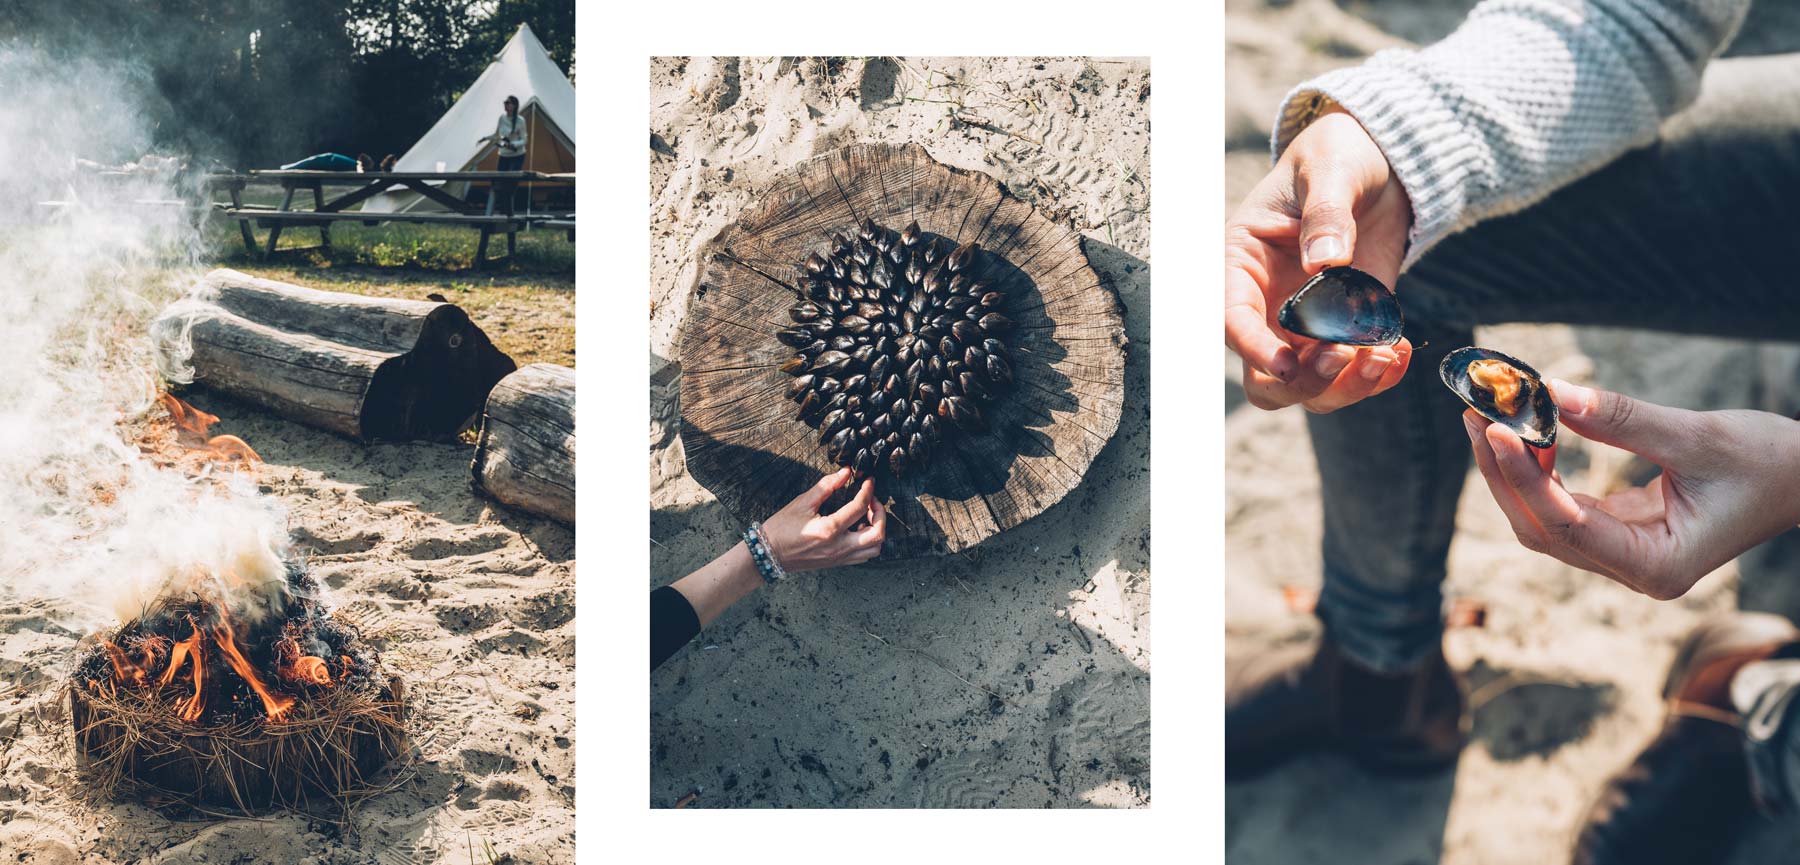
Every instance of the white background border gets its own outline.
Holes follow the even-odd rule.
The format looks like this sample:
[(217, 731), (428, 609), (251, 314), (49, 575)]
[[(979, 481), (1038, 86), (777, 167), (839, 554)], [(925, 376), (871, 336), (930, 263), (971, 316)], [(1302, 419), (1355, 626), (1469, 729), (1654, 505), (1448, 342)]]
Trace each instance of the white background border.
[[(578, 522), (577, 787), (579, 863), (685, 861), (715, 855), (750, 861), (1012, 862), (1046, 855), (1051, 863), (1217, 861), (1224, 858), (1221, 703), (1223, 659), (1223, 379), (1218, 275), (1221, 271), (1223, 114), (1222, 8), (1185, 9), (1129, 3), (885, 4), (582, 4), (578, 18), (577, 83), (582, 160), (577, 275), (577, 338), (581, 400)], [(648, 70), (651, 55), (829, 54), (1150, 56), (1152, 60), (1152, 234), (1165, 254), (1157, 261), (1152, 338), (1164, 337), (1152, 370), (1153, 511), (1152, 544), (1152, 807), (1146, 811), (673, 811), (649, 809), (646, 575), (648, 568)]]

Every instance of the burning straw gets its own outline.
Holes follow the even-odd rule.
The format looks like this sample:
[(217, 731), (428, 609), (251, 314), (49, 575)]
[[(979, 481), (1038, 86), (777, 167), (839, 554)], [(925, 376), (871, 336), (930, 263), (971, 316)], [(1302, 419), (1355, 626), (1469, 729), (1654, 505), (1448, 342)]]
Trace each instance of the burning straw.
[(317, 585), (299, 565), (289, 565), (288, 604), (255, 627), (235, 626), (226, 606), (198, 597), (165, 599), (112, 634), (85, 641), (68, 691), (77, 750), (97, 792), (105, 797), (126, 791), (198, 806), (217, 806), (248, 812), (323, 804), (343, 805), (380, 790), (380, 770), (407, 751), (403, 686), (398, 678), (382, 679), (378, 656), (353, 627), (329, 614), (317, 600)]

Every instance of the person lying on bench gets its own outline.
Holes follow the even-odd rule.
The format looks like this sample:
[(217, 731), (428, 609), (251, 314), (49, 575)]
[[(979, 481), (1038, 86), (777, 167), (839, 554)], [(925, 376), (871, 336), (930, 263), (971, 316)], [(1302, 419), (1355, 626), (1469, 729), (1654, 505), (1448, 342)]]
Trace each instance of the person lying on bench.
[(328, 152), (313, 155), (301, 160), (281, 166), (281, 170), (306, 170), (355, 172), (364, 173), (375, 170), (376, 165), (373, 158), (365, 153), (353, 158), (342, 154)]

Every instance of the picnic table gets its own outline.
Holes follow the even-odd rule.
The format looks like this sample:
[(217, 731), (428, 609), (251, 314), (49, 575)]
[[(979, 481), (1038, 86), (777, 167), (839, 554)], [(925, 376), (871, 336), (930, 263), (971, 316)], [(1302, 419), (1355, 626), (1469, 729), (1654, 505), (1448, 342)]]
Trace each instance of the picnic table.
[[(225, 215), (238, 220), (246, 248), (255, 253), (257, 246), (251, 223), (269, 229), (265, 254), (273, 254), (282, 229), (287, 226), (317, 226), (324, 246), (330, 247), (330, 225), (337, 221), (360, 221), (367, 225), (391, 222), (463, 225), (481, 231), (474, 266), (484, 266), (490, 237), (497, 232), (506, 234), (508, 255), (516, 251), (516, 231), (534, 225), (555, 222), (554, 228), (567, 229), (573, 238), (573, 214), (503, 212), (520, 183), (575, 184), (575, 174), (526, 171), (362, 172), (299, 170), (254, 170), (240, 174), (214, 174), (207, 177), (210, 187), (227, 191), (231, 205), (223, 208)], [(410, 190), (444, 207), (447, 212), (374, 212), (348, 209), (395, 188)], [(285, 191), (280, 207), (244, 205), (241, 192), (251, 183), (279, 184)], [(485, 206), (453, 196), (441, 188), (445, 183), (484, 182), (489, 185)], [(311, 190), (312, 208), (295, 207), (296, 192)], [(347, 191), (327, 199), (325, 187), (350, 187)]]
[(85, 208), (124, 209), (146, 211), (182, 211), (197, 229), (215, 209), (205, 192), (215, 175), (204, 175), (197, 189), (180, 189), (175, 181), (182, 173), (178, 170), (144, 168), (88, 167), (77, 174), (76, 181), (62, 186), (66, 191), (59, 197), (35, 201), (36, 207), (51, 214)]

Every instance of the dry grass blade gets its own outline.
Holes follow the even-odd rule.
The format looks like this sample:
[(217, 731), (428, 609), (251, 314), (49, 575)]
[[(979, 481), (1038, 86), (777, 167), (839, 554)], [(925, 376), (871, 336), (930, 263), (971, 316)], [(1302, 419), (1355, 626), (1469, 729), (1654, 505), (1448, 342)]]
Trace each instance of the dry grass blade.
[(70, 686), (67, 690), (79, 761), (93, 795), (104, 800), (128, 793), (206, 813), (210, 807), (248, 814), (287, 809), (315, 813), (327, 805), (346, 823), (356, 804), (402, 783), (412, 762), (403, 688), (395, 678), (384, 693), (372, 694), (342, 687), (301, 703), (283, 722), (237, 721), (200, 727), (180, 719), (171, 700), (155, 692), (107, 693), (103, 690)]

